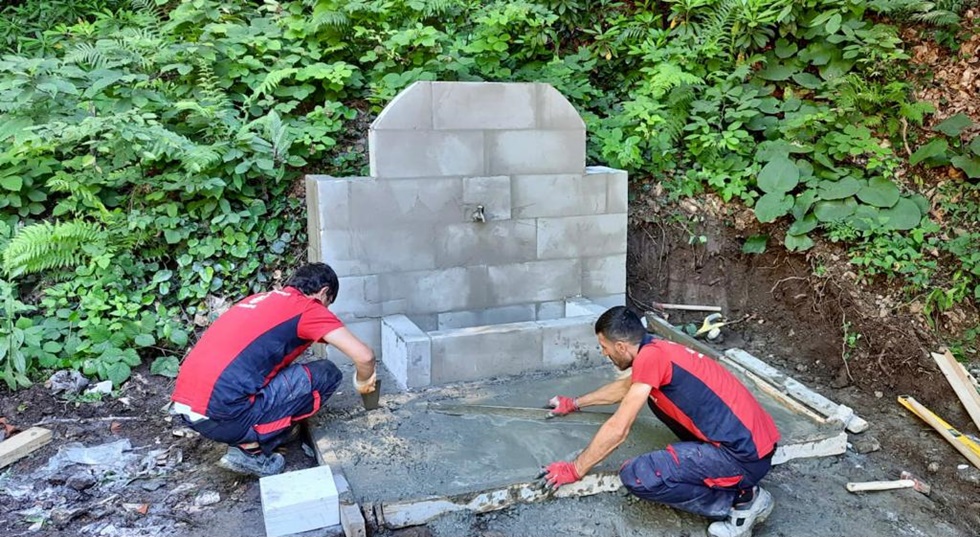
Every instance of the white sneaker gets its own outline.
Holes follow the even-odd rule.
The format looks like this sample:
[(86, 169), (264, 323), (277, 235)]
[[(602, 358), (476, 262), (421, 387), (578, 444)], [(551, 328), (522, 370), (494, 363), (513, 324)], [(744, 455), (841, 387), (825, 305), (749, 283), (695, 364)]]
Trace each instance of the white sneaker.
[(708, 528), (708, 535), (712, 537), (750, 537), (754, 526), (766, 520), (774, 508), (774, 502), (770, 493), (760, 487), (755, 487), (754, 498), (748, 505), (738, 509), (733, 507), (730, 511), (728, 520), (712, 522)]

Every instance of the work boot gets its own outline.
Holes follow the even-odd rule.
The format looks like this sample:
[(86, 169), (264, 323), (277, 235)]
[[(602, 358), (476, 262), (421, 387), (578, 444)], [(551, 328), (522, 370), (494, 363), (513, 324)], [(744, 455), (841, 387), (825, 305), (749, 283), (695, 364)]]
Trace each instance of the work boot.
[(774, 502), (770, 493), (762, 488), (755, 486), (753, 500), (744, 505), (739, 505), (731, 508), (728, 519), (711, 523), (708, 528), (708, 536), (713, 537), (750, 537), (754, 526), (764, 521), (770, 514), (774, 507)]
[(227, 453), (218, 461), (218, 466), (237, 473), (262, 477), (278, 474), (284, 469), (285, 461), (283, 456), (277, 452), (267, 456), (260, 452), (250, 452), (236, 446), (229, 446)]

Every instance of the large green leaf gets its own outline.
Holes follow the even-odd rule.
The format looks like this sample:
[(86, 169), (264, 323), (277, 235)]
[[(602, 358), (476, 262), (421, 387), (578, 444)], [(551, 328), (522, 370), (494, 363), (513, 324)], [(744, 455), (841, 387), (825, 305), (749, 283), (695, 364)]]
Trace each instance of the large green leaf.
[(892, 208), (881, 210), (881, 216), (887, 219), (883, 226), (887, 229), (898, 230), (909, 230), (917, 226), (921, 219), (922, 215), (917, 204), (909, 198), (901, 198)]
[(880, 219), (880, 212), (878, 208), (867, 205), (859, 205), (853, 214), (848, 219), (849, 224), (856, 229), (865, 231), (882, 227)]
[(129, 378), (131, 371), (130, 366), (123, 362), (117, 362), (108, 367), (106, 374), (107, 379), (111, 381), (114, 387), (118, 387)]
[(784, 241), (786, 248), (791, 251), (803, 251), (811, 248), (814, 244), (813, 240), (807, 235), (795, 235), (787, 234)]
[(788, 79), (800, 70), (799, 66), (795, 65), (796, 62), (784, 63), (775, 61), (770, 63), (763, 69), (758, 71), (756, 74), (760, 79), (771, 81), (783, 81)]
[(153, 335), (145, 333), (136, 336), (134, 340), (135, 344), (141, 347), (146, 347), (154, 345), (156, 341)]
[(961, 170), (970, 178), (980, 178), (980, 157), (970, 157), (965, 155), (961, 155), (951, 159), (952, 165)]
[(846, 74), (853, 66), (855, 62), (853, 60), (839, 59), (835, 58), (826, 65), (819, 68), (820, 75), (823, 79), (828, 81), (837, 79)]
[(857, 194), (858, 199), (870, 205), (886, 208), (891, 207), (898, 201), (900, 194), (898, 187), (890, 180), (884, 177), (873, 177), (868, 182)]
[(794, 188), (798, 183), (800, 175), (799, 169), (793, 161), (785, 157), (777, 157), (765, 165), (759, 174), (757, 180), (759, 186), (765, 193), (783, 193), (788, 192)]
[(21, 176), (13, 175), (8, 176), (0, 177), (0, 186), (7, 190), (16, 192), (21, 190), (23, 183), (23, 179)]
[(760, 198), (756, 203), (755, 208), (755, 213), (759, 221), (766, 223), (771, 222), (788, 213), (793, 206), (793, 197), (782, 193), (767, 193)]
[(947, 135), (951, 137), (959, 136), (963, 131), (972, 125), (971, 119), (966, 115), (961, 112), (950, 117), (933, 127), (933, 130)]
[(155, 359), (150, 368), (150, 373), (160, 375), (171, 378), (176, 378), (179, 368), (179, 360), (173, 356), (162, 356)]
[(787, 232), (787, 234), (794, 235), (802, 235), (808, 233), (817, 227), (818, 222), (815, 216), (811, 214), (804, 216), (803, 219), (795, 221), (790, 227)]
[(776, 41), (774, 49), (775, 55), (781, 59), (788, 58), (796, 54), (798, 50), (797, 44), (789, 41), (784, 38), (781, 38)]
[(972, 141), (970, 142), (969, 147), (975, 155), (980, 156), (980, 135), (974, 137)]
[(765, 252), (768, 236), (764, 235), (753, 235), (746, 240), (742, 247), (742, 253), (760, 254)]
[(792, 80), (801, 86), (808, 89), (820, 89), (825, 83), (818, 77), (809, 73), (798, 73), (792, 76)]
[(825, 200), (834, 200), (847, 198), (856, 194), (863, 186), (862, 182), (850, 176), (846, 176), (836, 181), (825, 180), (820, 182), (817, 194), (820, 199)]
[(909, 197), (916, 205), (919, 209), (921, 214), (924, 215), (928, 214), (930, 210), (930, 203), (928, 199), (924, 196), (920, 194), (914, 194)]
[(807, 214), (814, 203), (817, 200), (816, 191), (812, 189), (808, 189), (797, 196), (792, 211), (793, 216), (797, 220), (801, 220)]
[(946, 157), (946, 153), (949, 147), (948, 141), (944, 138), (936, 137), (917, 149), (909, 158), (909, 163), (914, 166), (927, 159), (934, 159), (941, 160), (936, 164), (940, 164), (947, 159), (939, 157)]
[(842, 200), (819, 201), (814, 206), (814, 214), (819, 221), (826, 222), (838, 221), (846, 218), (854, 214), (858, 204), (854, 198), (847, 198)]

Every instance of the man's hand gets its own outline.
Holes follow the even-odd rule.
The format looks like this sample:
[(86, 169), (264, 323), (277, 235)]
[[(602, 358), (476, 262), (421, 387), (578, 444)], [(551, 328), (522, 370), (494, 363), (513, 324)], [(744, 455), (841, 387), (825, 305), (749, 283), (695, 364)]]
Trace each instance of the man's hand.
[(576, 400), (577, 399), (559, 395), (554, 397), (549, 401), (549, 405), (552, 409), (549, 414), (550, 417), (559, 416), (563, 416), (580, 410)]
[(563, 461), (550, 463), (542, 472), (538, 477), (543, 479), (545, 488), (554, 491), (560, 487), (567, 484), (573, 483), (581, 479), (581, 478), (573, 462)]
[(357, 374), (355, 370), (353, 377), (354, 388), (359, 394), (364, 395), (374, 392), (376, 388), (376, 384), (377, 376), (375, 371), (369, 379), (362, 381), (357, 378)]

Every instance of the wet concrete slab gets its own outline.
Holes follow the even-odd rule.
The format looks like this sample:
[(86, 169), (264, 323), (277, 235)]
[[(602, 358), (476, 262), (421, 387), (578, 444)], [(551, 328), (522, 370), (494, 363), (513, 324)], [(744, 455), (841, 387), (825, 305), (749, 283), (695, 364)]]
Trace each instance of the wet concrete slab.
[[(407, 393), (383, 394), (380, 409), (368, 411), (354, 407), (328, 409), (319, 415), (311, 430), (319, 448), (344, 467), (355, 500), (360, 503), (398, 503), (405, 505), (431, 497), (457, 498), (456, 504), (478, 501), (466, 495), (489, 491), (502, 491), (510, 487), (516, 494), (528, 496), (527, 490), (514, 489), (515, 485), (531, 483), (544, 465), (557, 460), (569, 460), (584, 449), (604, 420), (616, 407), (593, 407), (565, 418), (543, 419), (542, 405), (554, 394), (581, 395), (614, 379), (618, 373), (611, 365), (561, 374), (529, 374), (516, 377), (456, 384)], [(735, 372), (773, 416), (783, 437), (776, 459), (780, 462), (792, 458), (842, 453), (847, 443), (842, 422), (828, 421), (781, 396), (771, 386), (740, 371)], [(604, 476), (614, 476), (621, 463), (632, 456), (661, 448), (677, 439), (649, 410), (642, 411), (626, 442), (592, 472)], [(588, 490), (582, 489), (582, 495), (616, 489), (615, 478), (609, 478)]]

